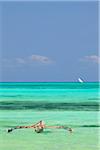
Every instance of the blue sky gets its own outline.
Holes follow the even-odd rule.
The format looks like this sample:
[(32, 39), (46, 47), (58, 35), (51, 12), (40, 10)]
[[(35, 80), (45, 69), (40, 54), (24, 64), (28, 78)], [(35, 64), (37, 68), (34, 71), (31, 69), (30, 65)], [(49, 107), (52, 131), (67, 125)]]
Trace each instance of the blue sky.
[(1, 38), (0, 40), (1, 50), (0, 67), (1, 65), (0, 74), (1, 76), (0, 81), (17, 81), (21, 82), (42, 81), (77, 82), (78, 77), (82, 77), (86, 81), (98, 81), (98, 66), (100, 62), (100, 59), (98, 55), (98, 2), (70, 2), (66, 1), (64, 2), (10, 2), (0, 3), (0, 17), (1, 21), (0, 26), (0, 32)]

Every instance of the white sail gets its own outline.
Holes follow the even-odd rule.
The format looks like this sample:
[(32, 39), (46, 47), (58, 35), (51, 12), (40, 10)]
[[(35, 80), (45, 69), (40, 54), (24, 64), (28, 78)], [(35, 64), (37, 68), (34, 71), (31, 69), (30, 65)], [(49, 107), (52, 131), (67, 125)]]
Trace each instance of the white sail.
[(78, 81), (81, 83), (85, 82), (80, 78), (78, 78)]

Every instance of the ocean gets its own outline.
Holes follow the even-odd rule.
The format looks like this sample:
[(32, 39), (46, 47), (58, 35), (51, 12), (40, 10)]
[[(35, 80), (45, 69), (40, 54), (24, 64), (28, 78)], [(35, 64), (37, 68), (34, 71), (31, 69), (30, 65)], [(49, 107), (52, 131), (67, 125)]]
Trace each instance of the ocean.
[[(56, 82), (15, 82), (5, 82), (0, 84), (0, 150), (100, 150), (99, 137), (100, 126), (99, 113), (100, 115), (99, 108), (99, 82), (82, 83), (78, 83)], [(39, 120), (43, 120), (48, 126), (58, 125), (71, 127), (73, 129), (73, 133), (69, 133), (69, 132), (63, 129), (45, 129), (43, 133), (35, 133), (33, 129), (17, 129), (10, 133), (7, 133), (6, 129), (15, 127), (21, 125), (31, 125), (39, 121)]]

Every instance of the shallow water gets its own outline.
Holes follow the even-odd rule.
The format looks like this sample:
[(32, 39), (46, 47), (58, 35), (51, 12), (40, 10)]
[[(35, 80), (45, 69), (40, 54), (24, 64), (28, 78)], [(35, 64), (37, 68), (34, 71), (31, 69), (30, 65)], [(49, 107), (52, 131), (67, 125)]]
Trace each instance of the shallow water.
[[(100, 127), (99, 118), (99, 111), (98, 83), (82, 83), (84, 84), (76, 83), (0, 83), (0, 149), (3, 150), (41, 150), (82, 150), (99, 150), (99, 131)], [(13, 132), (9, 133), (6, 132), (6, 129), (14, 127), (20, 125), (30, 125), (40, 120), (44, 120), (47, 125), (62, 125), (71, 127), (75, 130), (72, 134), (65, 130), (61, 129), (46, 129), (43, 133), (39, 134), (35, 133), (32, 129), (24, 129), (14, 130)]]

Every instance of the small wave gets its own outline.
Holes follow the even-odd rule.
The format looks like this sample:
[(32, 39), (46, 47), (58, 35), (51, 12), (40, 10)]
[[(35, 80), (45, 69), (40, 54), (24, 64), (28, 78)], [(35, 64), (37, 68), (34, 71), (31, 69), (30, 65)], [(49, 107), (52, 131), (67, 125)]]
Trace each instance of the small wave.
[(96, 98), (88, 98), (88, 100), (94, 100), (99, 101), (100, 99), (99, 97), (94, 97)]
[(3, 97), (1, 98), (6, 97), (7, 98), (8, 97), (12, 98), (13, 97), (22, 97), (24, 95), (0, 95), (0, 97)]
[(79, 127), (100, 127), (100, 125), (82, 125)]

